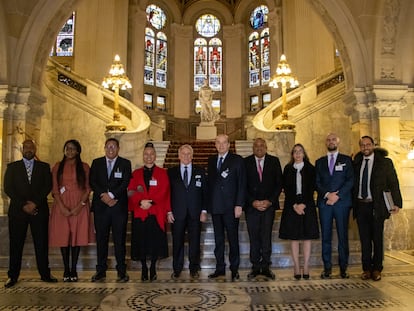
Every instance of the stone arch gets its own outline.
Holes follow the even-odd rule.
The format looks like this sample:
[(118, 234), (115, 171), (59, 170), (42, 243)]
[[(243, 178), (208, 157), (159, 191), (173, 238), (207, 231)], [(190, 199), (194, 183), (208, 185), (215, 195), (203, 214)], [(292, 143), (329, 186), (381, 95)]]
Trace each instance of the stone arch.
[(198, 17), (205, 13), (209, 13), (213, 14), (218, 17), (221, 21), (223, 25), (230, 25), (234, 23), (234, 18), (232, 13), (229, 7), (220, 2), (216, 1), (213, 3), (209, 1), (197, 1), (187, 7), (184, 13), (183, 18), (183, 24), (188, 25), (193, 25)]

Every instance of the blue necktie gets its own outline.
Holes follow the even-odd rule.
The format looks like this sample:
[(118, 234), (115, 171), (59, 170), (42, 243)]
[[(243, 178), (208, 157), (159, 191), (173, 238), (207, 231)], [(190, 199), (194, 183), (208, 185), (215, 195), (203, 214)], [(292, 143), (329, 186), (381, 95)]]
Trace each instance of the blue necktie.
[(365, 165), (362, 176), (361, 189), (361, 195), (362, 199), (366, 199), (368, 196), (368, 163), (369, 159), (365, 159), (366, 162)]
[(217, 168), (218, 172), (222, 171), (221, 170), (222, 165), (223, 161), (223, 157), (220, 157), (219, 160)]

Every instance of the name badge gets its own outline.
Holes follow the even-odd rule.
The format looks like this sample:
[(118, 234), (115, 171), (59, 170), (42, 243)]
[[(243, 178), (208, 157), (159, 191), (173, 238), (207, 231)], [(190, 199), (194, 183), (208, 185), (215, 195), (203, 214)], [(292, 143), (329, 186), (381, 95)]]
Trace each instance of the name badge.
[(223, 178), (227, 178), (227, 177), (229, 174), (229, 170), (227, 169), (221, 173), (221, 175)]
[(60, 194), (63, 194), (66, 190), (65, 186), (62, 186), (60, 189)]
[(157, 186), (157, 180), (150, 180), (149, 183), (150, 186)]
[(122, 172), (115, 172), (114, 175), (115, 178), (122, 178)]
[(335, 171), (343, 171), (343, 166), (345, 165), (341, 164), (343, 165), (336, 165), (335, 167)]
[(201, 187), (202, 185), (201, 181), (196, 181), (195, 183), (196, 187)]

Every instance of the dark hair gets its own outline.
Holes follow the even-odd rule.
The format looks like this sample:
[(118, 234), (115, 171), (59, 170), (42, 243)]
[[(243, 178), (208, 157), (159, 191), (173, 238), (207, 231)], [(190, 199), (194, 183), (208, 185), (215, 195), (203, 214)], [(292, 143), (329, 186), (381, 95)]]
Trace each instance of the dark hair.
[[(81, 147), (80, 143), (76, 140), (75, 139), (71, 139), (71, 140), (66, 141), (64, 145), (63, 150), (65, 152), (66, 147), (68, 144), (72, 144), (75, 146), (78, 153), (75, 158), (76, 168), (76, 178), (78, 186), (82, 189), (86, 189), (85, 181), (86, 183), (86, 175), (84, 170), (82, 161), (80, 156), (81, 152)], [(63, 171), (66, 160), (67, 159), (65, 153), (63, 157), (63, 158), (59, 165), (57, 173), (57, 182), (59, 186), (59, 188), (61, 187)]]
[(360, 140), (361, 143), (362, 139), (369, 139), (373, 145), (375, 145), (374, 140), (371, 136), (365, 135), (366, 136), (362, 136)]
[(309, 158), (303, 145), (299, 143), (298, 143), (294, 145), (291, 150), (291, 157), (289, 163), (289, 164), (293, 164), (294, 163), (294, 159), (293, 156), (295, 147), (299, 147), (303, 150), (304, 156), (304, 162), (309, 162)]
[(105, 147), (108, 142), (112, 141), (116, 143), (117, 147), (119, 147), (119, 143), (118, 139), (111, 137), (112, 138), (108, 138), (105, 142)]
[(155, 150), (154, 144), (152, 142), (148, 142), (146, 143), (144, 148), (154, 148)]

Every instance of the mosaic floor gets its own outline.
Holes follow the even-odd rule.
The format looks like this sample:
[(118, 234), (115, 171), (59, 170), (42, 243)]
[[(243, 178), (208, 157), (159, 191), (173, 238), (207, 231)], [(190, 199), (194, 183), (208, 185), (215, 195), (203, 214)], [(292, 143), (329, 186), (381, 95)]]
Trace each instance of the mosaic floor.
[[(277, 279), (273, 281), (262, 278), (250, 281), (246, 278), (248, 271), (240, 271), (241, 277), (239, 281), (231, 282), (229, 274), (221, 279), (213, 281), (206, 277), (212, 270), (202, 270), (199, 280), (191, 280), (188, 271), (183, 271), (180, 279), (174, 281), (170, 277), (171, 271), (159, 271), (157, 281), (141, 283), (138, 271), (130, 271), (131, 282), (123, 284), (116, 283), (116, 271), (108, 271), (106, 283), (93, 283), (89, 281), (93, 271), (83, 271), (79, 273), (79, 283), (64, 283), (60, 281), (56, 284), (48, 284), (40, 281), (35, 271), (24, 270), (18, 284), (10, 289), (5, 289), (1, 283), (0, 292), (0, 310), (171, 310), (223, 310), (227, 311), (240, 310), (266, 311), (271, 310), (396, 310), (400, 311), (414, 310), (414, 257), (405, 252), (387, 253), (382, 281), (377, 282), (360, 280), (360, 267), (352, 266), (349, 270), (351, 277), (347, 279), (341, 279), (336, 270), (331, 280), (321, 280), (319, 276), (321, 268), (313, 268), (310, 280), (294, 281), (291, 269), (273, 269)], [(4, 283), (6, 271), (1, 271), (0, 281)], [(62, 278), (62, 271), (53, 271), (56, 277)]]

